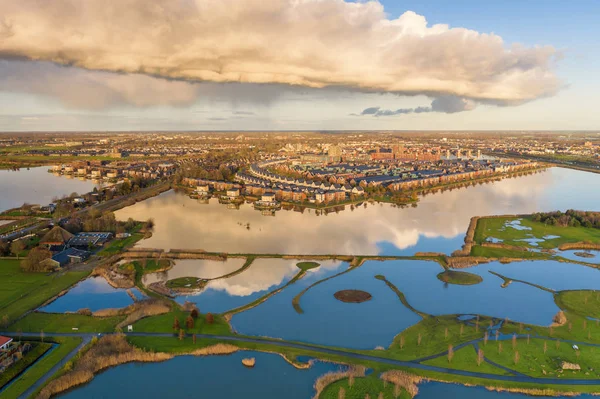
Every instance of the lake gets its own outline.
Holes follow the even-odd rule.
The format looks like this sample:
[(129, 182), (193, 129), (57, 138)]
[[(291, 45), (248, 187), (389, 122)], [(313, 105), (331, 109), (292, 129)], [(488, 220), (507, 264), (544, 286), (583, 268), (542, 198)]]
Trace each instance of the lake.
[(69, 176), (61, 176), (48, 173), (49, 167), (36, 167), (28, 169), (21, 169), (18, 171), (4, 170), (0, 170), (0, 191), (2, 194), (0, 197), (0, 212), (12, 208), (19, 207), (25, 203), (46, 205), (52, 202), (53, 198), (65, 195), (69, 195), (74, 192), (82, 194), (92, 191), (96, 184), (89, 180), (82, 180)]
[(121, 221), (131, 217), (138, 220), (154, 219), (155, 227), (152, 237), (138, 243), (138, 247), (167, 249), (174, 248), (236, 253), (328, 254), (411, 255), (419, 251), (432, 251), (450, 253), (461, 246), (471, 217), (488, 215), (524, 213), (565, 209), (600, 210), (600, 175), (562, 168), (552, 168), (536, 174), (431, 194), (422, 197), (416, 207), (400, 208), (389, 204), (365, 203), (357, 207), (346, 206), (343, 211), (317, 215), (314, 210), (306, 209), (302, 212), (281, 210), (273, 216), (264, 216), (250, 204), (243, 204), (237, 209), (230, 209), (213, 198), (206, 205), (181, 193), (170, 191), (118, 211), (116, 215)]
[[(134, 302), (125, 289), (112, 288), (103, 277), (91, 277), (79, 283), (72, 288), (64, 295), (59, 297), (55, 300), (47, 305), (39, 309), (39, 311), (50, 313), (56, 313), (75, 312), (81, 309), (89, 309), (93, 312), (104, 309), (117, 308), (122, 308), (128, 306)], [(130, 290), (139, 300), (145, 297), (142, 294), (136, 287)]]
[[(311, 398), (314, 393), (313, 384), (318, 377), (328, 372), (342, 369), (339, 365), (317, 361), (311, 368), (300, 370), (293, 367), (280, 356), (275, 354), (248, 351), (244, 351), (225, 356), (196, 357), (192, 356), (180, 356), (162, 363), (134, 363), (117, 366), (98, 375), (88, 384), (58, 397), (67, 399), (121, 398), (125, 399), (138, 398), (220, 398), (237, 398), (258, 399), (269, 398), (304, 399)], [(241, 364), (242, 358), (255, 357), (256, 365), (250, 369)]]

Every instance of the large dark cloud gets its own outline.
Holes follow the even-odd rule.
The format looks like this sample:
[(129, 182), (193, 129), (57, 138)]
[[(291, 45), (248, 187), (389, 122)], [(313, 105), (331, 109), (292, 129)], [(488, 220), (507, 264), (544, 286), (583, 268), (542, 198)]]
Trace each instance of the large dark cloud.
[[(72, 97), (66, 96), (67, 103), (115, 101), (141, 105), (158, 102), (186, 104), (198, 95), (197, 88), (186, 83), (155, 79), (150, 84), (141, 83), (145, 76), (180, 80), (223, 83), (281, 84), (316, 88), (337, 87), (373, 92), (386, 92), (410, 95), (422, 94), (506, 105), (518, 104), (555, 93), (560, 85), (552, 69), (556, 51), (551, 47), (507, 46), (499, 36), (443, 25), (428, 26), (424, 17), (409, 11), (391, 21), (378, 2), (347, 2), (340, 0), (119, 0), (2, 0), (0, 7), (0, 58), (45, 61), (76, 67), (71, 70), (77, 83), (89, 88), (95, 86), (102, 100), (82, 99), (70, 88)], [(103, 75), (101, 83), (80, 76), (77, 68), (132, 74), (137, 83), (131, 83), (120, 75)], [(431, 111), (456, 112), (465, 108), (455, 103), (432, 104)], [(44, 88), (31, 85), (26, 90), (44, 92)], [(180, 94), (170, 93), (176, 86)]]

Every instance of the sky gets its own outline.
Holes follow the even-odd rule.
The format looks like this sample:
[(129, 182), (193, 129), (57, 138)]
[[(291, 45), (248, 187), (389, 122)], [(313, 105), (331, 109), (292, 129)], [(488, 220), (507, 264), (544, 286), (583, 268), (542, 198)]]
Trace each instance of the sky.
[(596, 20), (600, 12), (600, 1), (518, 0), (491, 1), (467, 0), (392, 0), (370, 1), (318, 0), (85, 0), (3, 0), (0, 4), (0, 131), (275, 130), (600, 130), (600, 113), (595, 111), (600, 85), (596, 73), (600, 66), (600, 29)]

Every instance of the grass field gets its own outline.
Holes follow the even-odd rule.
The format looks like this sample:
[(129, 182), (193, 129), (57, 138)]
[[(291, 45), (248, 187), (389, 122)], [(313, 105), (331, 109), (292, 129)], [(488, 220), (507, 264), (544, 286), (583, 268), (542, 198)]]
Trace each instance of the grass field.
[[(585, 242), (600, 243), (600, 229), (577, 227), (568, 227), (552, 226), (537, 222), (532, 221), (530, 217), (517, 218), (511, 217), (494, 217), (492, 218), (483, 218), (479, 219), (475, 232), (474, 237), (475, 242), (479, 244), (484, 242), (490, 237), (502, 240), (503, 244), (533, 248), (544, 248), (548, 249), (555, 248), (564, 243)], [(520, 219), (521, 229), (506, 226), (507, 222), (512, 222)], [(537, 247), (529, 242), (522, 240), (531, 238), (542, 239), (543, 241), (537, 243)], [(558, 236), (554, 238), (543, 239), (550, 236)]]
[[(473, 346), (467, 346), (454, 352), (454, 355), (450, 363), (447, 356), (442, 356), (422, 363), (425, 364), (459, 370), (470, 370), (492, 374), (499, 374), (503, 375), (508, 373), (499, 368), (493, 366), (485, 362), (482, 362), (478, 365), (477, 353)], [(481, 349), (486, 357), (489, 350), (493, 350), (493, 344), (490, 340), (486, 346), (481, 345)]]
[(59, 274), (31, 273), (26, 273), (21, 270), (18, 260), (10, 260), (0, 259), (0, 319), (7, 315), (10, 322), (16, 319), (28, 311), (36, 308), (49, 299), (78, 282), (89, 274), (89, 272), (71, 272)]
[(97, 317), (74, 314), (60, 314), (54, 313), (32, 312), (9, 327), (10, 331), (35, 332), (39, 332), (43, 330), (47, 332), (57, 333), (74, 332), (88, 332), (92, 333), (101, 332), (114, 332), (117, 324), (125, 318), (125, 316), (107, 317)]
[(190, 313), (179, 309), (174, 310), (174, 311), (161, 315), (146, 318), (141, 320), (134, 324), (134, 332), (178, 333), (173, 327), (175, 319), (179, 320), (180, 327), (188, 333), (198, 333), (222, 335), (230, 335), (231, 331), (229, 325), (221, 315), (213, 315), (214, 320), (212, 324), (207, 323), (205, 314), (200, 314), (194, 322), (194, 327), (190, 329), (186, 328), (186, 319)]
[[(2, 394), (2, 399), (16, 399), (22, 394), (33, 384), (46, 373), (55, 365), (61, 361), (64, 357), (78, 346), (81, 342), (81, 338), (74, 338), (58, 337), (52, 339), (52, 341), (60, 344), (58, 348), (55, 349), (42, 359), (41, 359), (30, 368), (20, 377), (11, 384)], [(50, 338), (46, 340), (50, 342)]]

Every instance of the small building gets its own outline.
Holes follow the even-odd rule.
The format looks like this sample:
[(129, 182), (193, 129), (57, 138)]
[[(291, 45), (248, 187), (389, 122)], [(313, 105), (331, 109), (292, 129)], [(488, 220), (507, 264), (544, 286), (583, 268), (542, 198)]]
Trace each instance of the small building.
[(197, 185), (196, 191), (200, 194), (208, 194), (210, 191), (209, 185), (207, 184)]
[(0, 336), (0, 350), (7, 350), (10, 344), (13, 340), (12, 338), (3, 336)]
[(112, 238), (112, 233), (108, 232), (87, 232), (83, 233), (79, 233), (69, 240), (68, 245), (70, 247), (87, 250), (88, 248), (95, 247), (101, 247)]
[(41, 262), (41, 264), (46, 266), (50, 269), (55, 269), (63, 267), (68, 264), (80, 263), (86, 260), (91, 256), (90, 252), (73, 248), (68, 248), (60, 252), (49, 258)]
[(231, 189), (227, 189), (226, 194), (230, 199), (234, 199), (240, 196), (240, 192), (239, 188), (229, 188)]

